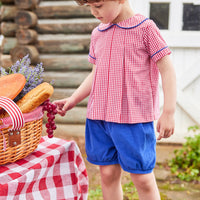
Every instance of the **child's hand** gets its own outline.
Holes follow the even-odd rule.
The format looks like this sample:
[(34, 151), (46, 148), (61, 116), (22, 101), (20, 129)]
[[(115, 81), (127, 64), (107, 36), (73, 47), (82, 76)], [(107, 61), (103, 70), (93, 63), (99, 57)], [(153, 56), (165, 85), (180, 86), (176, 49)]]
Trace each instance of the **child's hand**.
[(53, 104), (57, 105), (57, 113), (61, 115), (62, 116), (64, 116), (68, 110), (69, 110), (75, 106), (71, 97), (68, 98), (54, 101)]
[(171, 136), (174, 132), (175, 124), (174, 115), (172, 114), (163, 113), (159, 119), (157, 123), (157, 132), (159, 132), (159, 136), (158, 136), (157, 140), (161, 140), (163, 138), (167, 138)]

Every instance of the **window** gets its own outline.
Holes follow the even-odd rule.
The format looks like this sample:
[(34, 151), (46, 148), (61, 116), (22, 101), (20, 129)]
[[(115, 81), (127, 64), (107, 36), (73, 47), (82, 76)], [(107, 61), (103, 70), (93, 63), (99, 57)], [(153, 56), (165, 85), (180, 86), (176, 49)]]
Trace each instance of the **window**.
[(182, 32), (184, 35), (186, 31), (189, 34), (195, 34), (199, 33), (200, 29), (200, 0), (143, 0), (129, 0), (133, 7), (135, 11), (144, 15), (148, 17), (154, 21), (158, 27), (164, 34), (168, 34), (168, 32)]
[(183, 28), (181, 29), (186, 30), (200, 30), (200, 5), (195, 5), (191, 3), (189, 4), (190, 3), (186, 3), (184, 4), (183, 5)]
[(168, 29), (169, 23), (169, 3), (150, 3), (150, 18), (156, 23), (160, 30), (161, 29)]

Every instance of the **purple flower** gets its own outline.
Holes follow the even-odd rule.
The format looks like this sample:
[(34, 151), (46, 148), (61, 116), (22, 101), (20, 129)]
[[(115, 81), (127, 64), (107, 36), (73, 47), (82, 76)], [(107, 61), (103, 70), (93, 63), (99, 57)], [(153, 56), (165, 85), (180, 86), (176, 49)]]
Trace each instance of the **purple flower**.
[(7, 75), (8, 74), (4, 68), (2, 66), (0, 69), (1, 75)]
[(43, 81), (43, 74), (44, 70), (43, 65), (42, 63), (38, 64), (34, 67), (30, 67), (31, 61), (28, 54), (25, 56), (20, 60), (16, 61), (16, 63), (9, 68), (7, 73), (6, 70), (2, 67), (0, 67), (1, 76), (2, 75), (6, 75), (16, 73), (20, 73), (24, 75), (26, 79), (26, 83), (23, 89), (20, 93), (14, 100), (16, 102), (20, 99), (27, 93), (38, 85), (42, 83)]

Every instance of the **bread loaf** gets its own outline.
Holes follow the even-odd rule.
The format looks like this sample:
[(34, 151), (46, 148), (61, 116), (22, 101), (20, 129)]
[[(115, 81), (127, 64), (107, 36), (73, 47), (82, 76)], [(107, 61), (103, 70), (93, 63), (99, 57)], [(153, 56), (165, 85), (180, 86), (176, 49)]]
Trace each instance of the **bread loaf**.
[(44, 82), (33, 89), (29, 92), (21, 99), (17, 102), (17, 104), (23, 113), (27, 113), (32, 111), (40, 105), (45, 101), (52, 95), (54, 90), (52, 86), (49, 83), (45, 82)]
[(18, 73), (14, 74), (11, 74), (0, 77), (0, 96), (2, 96), (7, 97), (13, 100), (22, 90), (24, 87), (26, 82), (26, 78), (22, 74)]
[[(23, 113), (28, 113), (34, 110), (35, 109), (45, 101), (52, 95), (54, 90), (52, 86), (49, 83), (45, 82), (36, 87), (30, 91), (21, 99), (17, 102), (17, 104)], [(8, 116), (8, 114), (4, 112), (0, 114), (0, 118), (3, 118)]]

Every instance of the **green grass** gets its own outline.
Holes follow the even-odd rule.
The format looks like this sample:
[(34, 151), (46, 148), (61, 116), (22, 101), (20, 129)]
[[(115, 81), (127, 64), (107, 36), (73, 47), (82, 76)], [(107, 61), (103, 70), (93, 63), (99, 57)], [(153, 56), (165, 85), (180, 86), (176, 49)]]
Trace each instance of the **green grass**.
[[(123, 192), (124, 194), (124, 198), (122, 199), (127, 200), (139, 200), (138, 194), (134, 185), (132, 182), (129, 182), (129, 183), (122, 185)], [(91, 189), (89, 191), (88, 200), (103, 200), (101, 187), (99, 186), (97, 186), (97, 188), (95, 190)], [(161, 200), (169, 200), (165, 194), (161, 193)]]
[(158, 188), (170, 191), (186, 191), (187, 190), (184, 185), (185, 184), (173, 184), (167, 183), (163, 185)]
[(89, 190), (88, 200), (103, 200), (101, 187), (100, 186), (96, 186), (98, 187), (94, 190)]
[[(124, 200), (139, 200), (137, 192), (135, 187), (134, 186), (132, 182), (130, 182), (128, 183), (123, 185), (122, 187), (124, 195)], [(91, 189), (89, 191), (89, 193), (88, 200), (103, 200), (101, 187), (100, 186), (96, 186), (98, 187), (95, 190)]]
[(123, 185), (122, 187), (124, 195), (124, 199), (127, 200), (131, 199), (135, 200), (139, 200), (139, 198), (135, 187), (133, 183), (131, 182), (128, 183)]

